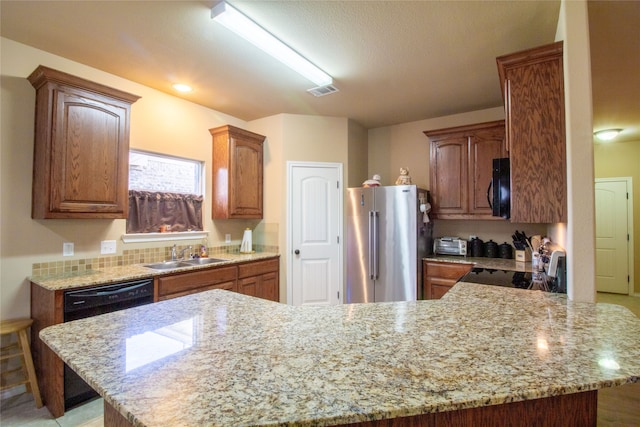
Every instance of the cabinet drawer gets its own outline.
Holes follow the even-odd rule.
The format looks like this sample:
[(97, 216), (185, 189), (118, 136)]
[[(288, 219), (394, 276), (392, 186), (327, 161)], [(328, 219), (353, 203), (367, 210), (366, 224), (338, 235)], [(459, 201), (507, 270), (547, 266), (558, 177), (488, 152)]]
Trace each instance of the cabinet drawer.
[(249, 263), (238, 266), (238, 278), (242, 279), (247, 277), (256, 276), (271, 272), (277, 272), (279, 269), (279, 258), (269, 260), (254, 262)]
[(158, 297), (158, 301), (162, 301), (165, 300), (179, 297), (195, 293), (203, 292), (209, 290), (217, 289), (221, 289), (230, 291), (237, 292), (237, 285), (235, 279), (234, 281), (226, 282), (195, 288), (193, 288), (182, 291), (163, 295)]
[(194, 290), (206, 290), (212, 288), (216, 285), (222, 284), (228, 282), (236, 283), (237, 274), (237, 270), (234, 265), (229, 267), (215, 268), (163, 277), (158, 277), (158, 290), (157, 294), (159, 299), (166, 295), (182, 293)]
[(425, 265), (426, 275), (432, 277), (436, 277), (444, 279), (451, 279), (455, 281), (467, 273), (473, 268), (473, 264), (444, 263), (437, 262), (426, 262)]

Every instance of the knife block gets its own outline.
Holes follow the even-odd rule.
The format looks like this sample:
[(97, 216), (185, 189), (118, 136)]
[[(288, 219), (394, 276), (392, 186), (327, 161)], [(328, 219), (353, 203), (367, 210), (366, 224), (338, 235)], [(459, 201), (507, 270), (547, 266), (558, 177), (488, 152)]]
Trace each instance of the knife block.
[(530, 262), (532, 258), (532, 253), (530, 248), (526, 248), (525, 250), (515, 250), (515, 260), (518, 262)]

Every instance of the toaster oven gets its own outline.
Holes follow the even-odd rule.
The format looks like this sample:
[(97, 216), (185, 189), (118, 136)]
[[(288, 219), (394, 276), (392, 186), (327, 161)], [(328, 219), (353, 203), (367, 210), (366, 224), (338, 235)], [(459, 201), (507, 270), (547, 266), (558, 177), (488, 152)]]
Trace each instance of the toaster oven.
[(434, 254), (456, 255), (467, 256), (467, 241), (463, 239), (456, 237), (442, 237), (434, 240)]

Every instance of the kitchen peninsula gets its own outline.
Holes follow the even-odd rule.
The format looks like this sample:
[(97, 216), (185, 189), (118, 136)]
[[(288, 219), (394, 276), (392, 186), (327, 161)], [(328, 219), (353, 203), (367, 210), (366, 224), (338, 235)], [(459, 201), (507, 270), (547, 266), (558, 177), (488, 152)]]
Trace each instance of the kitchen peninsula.
[[(638, 381), (640, 374), (640, 320), (624, 307), (605, 304), (574, 303), (562, 295), (465, 283), (459, 283), (440, 300), (313, 307), (295, 307), (225, 291), (214, 290), (53, 326), (40, 331), (41, 339), (105, 398), (105, 426), (236, 425), (410, 425), (446, 425), (457, 420), (472, 426), (477, 416), (507, 425), (596, 425), (597, 389)], [(385, 419), (394, 419), (392, 424), (383, 424)]]

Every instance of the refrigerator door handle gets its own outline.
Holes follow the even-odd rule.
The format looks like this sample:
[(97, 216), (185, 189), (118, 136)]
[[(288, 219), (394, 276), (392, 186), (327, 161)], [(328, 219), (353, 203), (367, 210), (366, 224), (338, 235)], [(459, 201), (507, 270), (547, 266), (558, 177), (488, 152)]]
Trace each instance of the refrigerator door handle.
[(374, 280), (373, 263), (373, 243), (372, 245), (373, 237), (373, 216), (374, 212), (369, 210), (368, 221), (368, 247), (368, 271), (370, 279)]
[(373, 280), (377, 280), (379, 275), (379, 247), (378, 236), (379, 238), (378, 221), (379, 218), (377, 210), (372, 212), (373, 224), (373, 230), (372, 234), (374, 238), (369, 240), (372, 242), (372, 246), (370, 249), (370, 253), (372, 253), (373, 262), (372, 277)]

